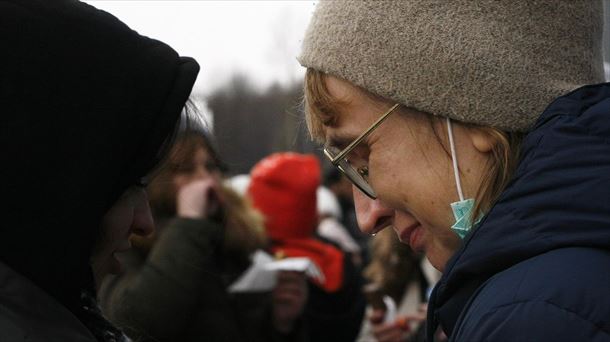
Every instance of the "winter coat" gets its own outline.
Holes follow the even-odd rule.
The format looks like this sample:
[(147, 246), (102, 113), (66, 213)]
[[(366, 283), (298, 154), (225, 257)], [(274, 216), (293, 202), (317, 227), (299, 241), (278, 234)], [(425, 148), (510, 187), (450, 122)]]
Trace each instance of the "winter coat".
[[(0, 261), (15, 272), (26, 278), (81, 320), (99, 339), (103, 339), (104, 322), (100, 316), (85, 308), (83, 293), (94, 294), (95, 290), (90, 261), (102, 217), (128, 187), (135, 184), (159, 162), (161, 147), (173, 131), (196, 78), (199, 66), (193, 59), (179, 57), (175, 51), (163, 43), (141, 36), (114, 17), (87, 4), (66, 0), (0, 0), (0, 41), (3, 49), (0, 55), (0, 154), (2, 158), (0, 193), (6, 201), (0, 208)], [(34, 331), (40, 327), (29, 314), (11, 315), (11, 299), (0, 296), (0, 320), (3, 325), (20, 326), (26, 331)], [(71, 320), (67, 315), (53, 317), (52, 307), (41, 304), (40, 315), (54, 322), (61, 317)], [(8, 335), (1, 331), (1, 341), (22, 341), (21, 335)], [(61, 326), (76, 327), (70, 321)], [(47, 336), (47, 340), (58, 340), (56, 336)]]
[(511, 182), (479, 226), (466, 237), (462, 247), (447, 264), (444, 275), (435, 289), (429, 305), (427, 334), (429, 339), (439, 324), (453, 341), (610, 341), (610, 83), (582, 87), (558, 99), (548, 106), (524, 141), (520, 163)]
[[(98, 341), (77, 317), (64, 306), (39, 288), (26, 278), (15, 272), (4, 264), (0, 262), (0, 299), (2, 303), (0, 307), (0, 330), (2, 340), (42, 342), (53, 341), (64, 341), (93, 342)], [(5, 319), (5, 317), (13, 317), (13, 319)]]
[(274, 330), (271, 323), (271, 298), (269, 292), (261, 293), (229, 294), (226, 289), (247, 268), (248, 263), (228, 259), (221, 249), (223, 245), (224, 227), (211, 221), (177, 218), (166, 225), (147, 256), (140, 256), (133, 252), (129, 254), (125, 264), (127, 270), (123, 275), (108, 277), (100, 290), (100, 303), (111, 321), (124, 329), (136, 341), (247, 341), (279, 341), (287, 339), (298, 342), (301, 338), (298, 332), (291, 336), (283, 336)]

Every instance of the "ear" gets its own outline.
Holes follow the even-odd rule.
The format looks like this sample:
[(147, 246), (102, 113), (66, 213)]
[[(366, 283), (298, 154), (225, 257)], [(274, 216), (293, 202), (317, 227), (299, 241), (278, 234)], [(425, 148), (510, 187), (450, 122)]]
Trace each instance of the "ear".
[(483, 130), (479, 128), (468, 128), (467, 132), (473, 145), (479, 152), (484, 153), (488, 153), (492, 151), (497, 142), (495, 138), (491, 135)]

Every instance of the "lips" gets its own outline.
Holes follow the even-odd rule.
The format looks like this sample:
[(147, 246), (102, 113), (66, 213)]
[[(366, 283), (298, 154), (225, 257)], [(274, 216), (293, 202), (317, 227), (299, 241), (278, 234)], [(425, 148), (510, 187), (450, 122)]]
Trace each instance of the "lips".
[(398, 232), (400, 241), (404, 243), (408, 243), (412, 249), (416, 252), (423, 252), (424, 250), (421, 239), (422, 229), (420, 224), (417, 222)]
[(123, 244), (114, 251), (111, 255), (109, 262), (109, 268), (111, 274), (118, 274), (122, 273), (123, 269), (121, 259), (122, 255), (130, 250), (131, 250), (131, 243), (128, 239), (127, 242)]
[(120, 261), (118, 256), (114, 253), (112, 253), (108, 261), (108, 266), (109, 270), (108, 270), (110, 274), (118, 274), (122, 273), (123, 269), (121, 261)]
[(115, 250), (116, 253), (121, 253), (129, 251), (132, 247), (131, 240), (127, 239), (122, 243)]

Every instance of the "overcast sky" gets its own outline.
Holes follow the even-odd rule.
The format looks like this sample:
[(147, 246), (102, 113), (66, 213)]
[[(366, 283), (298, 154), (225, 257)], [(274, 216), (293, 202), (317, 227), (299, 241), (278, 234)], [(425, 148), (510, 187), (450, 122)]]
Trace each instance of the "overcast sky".
[(208, 94), (237, 72), (247, 75), (257, 86), (266, 87), (274, 82), (287, 83), (301, 78), (305, 72), (296, 60), (305, 30), (315, 6), (315, 1), (144, 1), (125, 1), (94, 0), (86, 2), (100, 9), (110, 12), (139, 33), (166, 42), (182, 55), (194, 57), (200, 64), (202, 68), (195, 87), (195, 93)]

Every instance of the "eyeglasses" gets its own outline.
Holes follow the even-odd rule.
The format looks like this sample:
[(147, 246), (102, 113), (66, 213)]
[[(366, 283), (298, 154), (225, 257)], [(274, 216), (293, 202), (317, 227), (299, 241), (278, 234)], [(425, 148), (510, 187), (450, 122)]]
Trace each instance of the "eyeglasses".
[(376, 121), (365, 131), (348, 145), (345, 149), (341, 150), (333, 146), (326, 145), (324, 148), (324, 153), (331, 163), (336, 167), (362, 192), (372, 199), (376, 199), (377, 198), (376, 194), (368, 182), (368, 164), (356, 166), (351, 163), (347, 155), (362, 141), (369, 135), (392, 113), (398, 108), (400, 104), (395, 104)]

